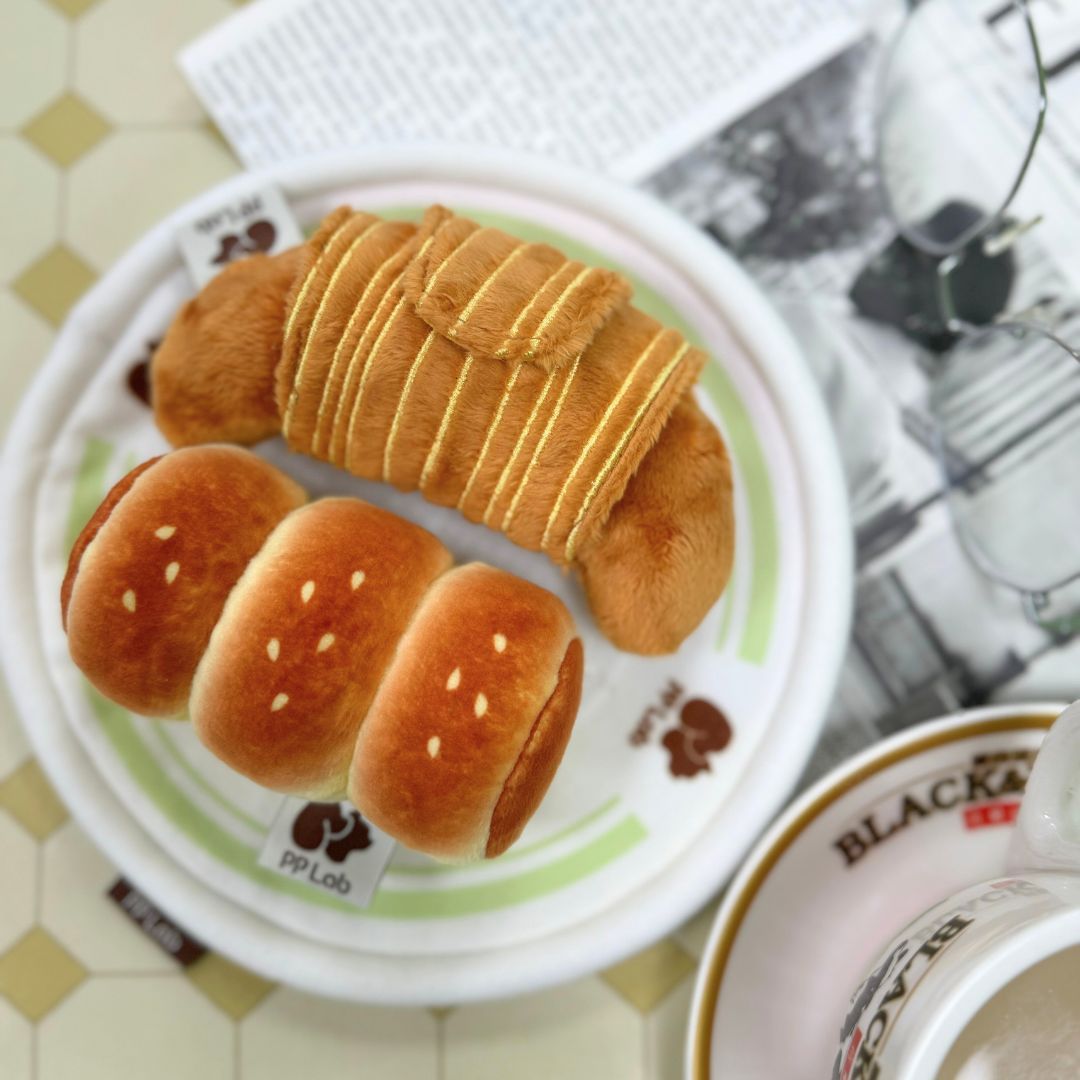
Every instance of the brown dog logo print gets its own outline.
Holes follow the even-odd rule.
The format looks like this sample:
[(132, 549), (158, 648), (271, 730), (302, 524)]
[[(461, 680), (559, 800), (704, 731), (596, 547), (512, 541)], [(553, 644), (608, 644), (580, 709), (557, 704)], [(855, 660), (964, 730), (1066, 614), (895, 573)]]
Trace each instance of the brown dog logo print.
[(223, 265), (249, 254), (270, 252), (277, 235), (274, 224), (266, 220), (258, 220), (250, 224), (243, 235), (227, 234), (220, 238), (220, 250), (211, 261), (211, 265)]
[(710, 702), (697, 698), (687, 702), (680, 711), (679, 722), (663, 736), (661, 743), (670, 755), (669, 768), (674, 777), (692, 778), (702, 772), (710, 771), (708, 754), (723, 751), (732, 739), (732, 728), (724, 713)]
[(359, 813), (353, 810), (344, 813), (338, 803), (310, 803), (297, 815), (292, 828), (292, 841), (305, 851), (316, 851), (323, 849), (328, 859), (337, 864), (343, 863), (351, 852), (363, 850), (371, 846), (373, 842), (367, 825)]

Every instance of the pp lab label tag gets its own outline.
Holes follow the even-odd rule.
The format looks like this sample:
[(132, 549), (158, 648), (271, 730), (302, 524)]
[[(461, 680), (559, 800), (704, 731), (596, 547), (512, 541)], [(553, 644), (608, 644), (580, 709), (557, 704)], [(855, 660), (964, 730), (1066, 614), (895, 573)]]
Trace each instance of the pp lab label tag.
[(302, 881), (360, 908), (366, 907), (374, 894), (395, 847), (395, 841), (363, 819), (359, 812), (348, 802), (314, 803), (291, 797), (286, 799), (275, 819), (258, 861), (260, 865), (283, 876)]
[(187, 267), (197, 287), (201, 288), (230, 262), (254, 253), (274, 254), (301, 243), (303, 239), (301, 231), (282, 193), (275, 187), (264, 187), (239, 197), (195, 219), (179, 230), (178, 242)]

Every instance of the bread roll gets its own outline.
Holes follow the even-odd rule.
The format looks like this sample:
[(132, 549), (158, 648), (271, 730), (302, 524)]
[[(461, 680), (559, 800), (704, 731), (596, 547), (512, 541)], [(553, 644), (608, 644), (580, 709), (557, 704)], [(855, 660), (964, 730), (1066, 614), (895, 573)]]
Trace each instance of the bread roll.
[(246, 450), (214, 446), (180, 450), (139, 467), (114, 488), (76, 542), (61, 595), (72, 657), (102, 693), (140, 713), (170, 716), (188, 706), (198, 736), (218, 757), (249, 778), (274, 790), (321, 800), (350, 797), (364, 815), (403, 844), (454, 861), (500, 854), (518, 836), (548, 787), (565, 749), (580, 699), (583, 659), (571, 617), (559, 599), (541, 588), (479, 563), (452, 570), (452, 556), (433, 535), (395, 515), (352, 498), (328, 498), (303, 507), (304, 493), (291, 480)]
[(451, 571), (434, 584), (404, 637), (359, 733), (349, 780), (349, 796), (374, 824), (408, 844), (453, 861), (496, 856), (516, 839), (541, 800), (562, 757), (580, 700), (583, 654), (571, 617), (562, 603), (549, 592), (489, 566), (472, 564)]
[(61, 609), (72, 658), (99, 692), (137, 713), (154, 717), (180, 714), (187, 704), (192, 678), (230, 590), (273, 528), (306, 498), (302, 489), (285, 475), (249, 452), (230, 446), (209, 446), (179, 450), (144, 464), (119, 481), (90, 520), (73, 549), (61, 593)]
[(260, 784), (284, 792), (321, 799), (343, 797), (357, 732), (402, 635), (432, 581), (451, 566), (450, 552), (430, 533), (388, 512), (354, 499), (323, 499), (294, 512), (275, 531), (249, 565), (228, 600), (197, 672), (191, 698), (191, 717), (200, 738), (218, 757)]

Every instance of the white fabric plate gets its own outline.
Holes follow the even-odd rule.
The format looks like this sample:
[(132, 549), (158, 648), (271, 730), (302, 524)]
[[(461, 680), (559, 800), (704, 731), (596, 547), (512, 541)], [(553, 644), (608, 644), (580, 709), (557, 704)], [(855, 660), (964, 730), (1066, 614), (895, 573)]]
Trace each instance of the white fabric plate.
[[(846, 641), (851, 593), (850, 530), (835, 447), (817, 391), (791, 339), (753, 284), (716, 246), (646, 196), (559, 166), (500, 153), (446, 149), (352, 155), (234, 179), (184, 208), (138, 243), (75, 309), (12, 428), (2, 465), (6, 515), (0, 527), (0, 567), (11, 609), (0, 639), (9, 679), (35, 747), (62, 795), (107, 854), (179, 921), (216, 948), (266, 975), (319, 992), (382, 1002), (450, 1002), (525, 991), (609, 964), (670, 930), (717, 888), (792, 785), (817, 736)], [(701, 628), (675, 657), (646, 660), (617, 652), (595, 632), (576, 588), (544, 560), (419, 499), (361, 482), (269, 443), (261, 450), (316, 492), (355, 492), (433, 528), (462, 559), (481, 557), (563, 594), (578, 619), (587, 649), (586, 693), (574, 737), (552, 790), (519, 844), (499, 861), (452, 870), (399, 850), (370, 909), (363, 913), (257, 867), (254, 861), (278, 800), (219, 765), (184, 726), (133, 717), (93, 694), (68, 658), (56, 600), (70, 542), (108, 487), (137, 462), (165, 448), (148, 412), (126, 388), (127, 374), (191, 290), (174, 243), (178, 225), (266, 182), (279, 184), (305, 227), (340, 202), (409, 215), (432, 200), (623, 270), (635, 284), (636, 302), (683, 329), (721, 361), (709, 367), (699, 394), (732, 448), (737, 490), (738, 552), (732, 585)], [(734, 732), (730, 745), (694, 777), (673, 777), (660, 739), (692, 698), (705, 698), (726, 713)], [(648, 738), (639, 745), (629, 738), (651, 706)], [(673, 708), (662, 703), (672, 680), (680, 687)]]

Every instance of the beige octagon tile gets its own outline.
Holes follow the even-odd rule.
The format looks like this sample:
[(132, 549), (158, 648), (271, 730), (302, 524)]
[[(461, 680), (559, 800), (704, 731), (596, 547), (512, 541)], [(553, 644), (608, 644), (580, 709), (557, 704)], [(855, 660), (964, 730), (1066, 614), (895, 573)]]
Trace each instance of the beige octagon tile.
[(426, 1010), (367, 1007), (323, 999), (282, 988), (251, 1013), (240, 1025), (240, 1080), (293, 1080), (297, 1077), (371, 1077), (380, 1080), (437, 1080), (437, 1024)]
[(202, 127), (168, 130), (117, 131), (74, 165), (68, 174), (67, 238), (72, 247), (97, 267), (103, 270), (150, 227), (181, 203), (237, 171), (236, 160)]
[(0, 135), (0, 207), (4, 208), (0, 218), (0, 282), (6, 283), (14, 278), (29, 264), (54, 244), (58, 233), (57, 219), (60, 177), (57, 168), (20, 137)]
[(690, 978), (681, 984), (658, 1005), (645, 1020), (646, 1054), (649, 1080), (682, 1080), (685, 1074), (684, 1069), (685, 1047), (690, 1008), (694, 987), (694, 979)]
[(32, 838), (6, 814), (0, 811), (0, 865), (4, 867), (2, 876), (3, 886), (0, 890), (0, 954), (4, 953), (20, 938), (30, 930), (34, 920), (36, 888), (36, 847)]
[(90, 979), (39, 1024), (37, 1080), (107, 1080), (152, 1078), (158, 1080), (234, 1080), (234, 1032), (232, 1024), (178, 975), (168, 976), (113, 976)]
[[(21, 391), (37, 364), (29, 362), (29, 357), (43, 351), (48, 341), (48, 334), (43, 325), (13, 296), (5, 290), (0, 290), (0, 354), (6, 359), (5, 380), (5, 393), (0, 396), (0, 441), (1, 443)], [(0, 676), (0, 783), (28, 759), (30, 749), (4, 680)], [(30, 326), (17, 326), (24, 318)]]
[(0, 1064), (2, 1064), (4, 1080), (32, 1080), (32, 1049), (33, 1031), (29, 1022), (4, 1000), (0, 998)]
[(643, 1024), (637, 1013), (597, 978), (590, 978), (540, 993), (501, 1002), (461, 1007), (445, 1020), (445, 1080), (551, 1080), (595, 1080), (602, 1077), (637, 1080), (643, 1076)]
[(0, 128), (16, 129), (62, 91), (65, 79), (68, 43), (66, 21), (54, 10), (40, 0), (4, 0), (0, 5)]
[(126, 971), (173, 973), (177, 970), (176, 963), (139, 930), (105, 894), (118, 875), (116, 870), (98, 851), (74, 822), (69, 822), (48, 840), (42, 852), (42, 899), (40, 921), (75, 957), (94, 973)]
[(180, 48), (234, 11), (226, 0), (185, 0), (181, 3), (148, 3), (144, 0), (104, 0), (77, 23), (76, 34), (74, 86), (109, 118), (120, 124), (196, 123), (204, 113), (181, 76), (174, 57)]

